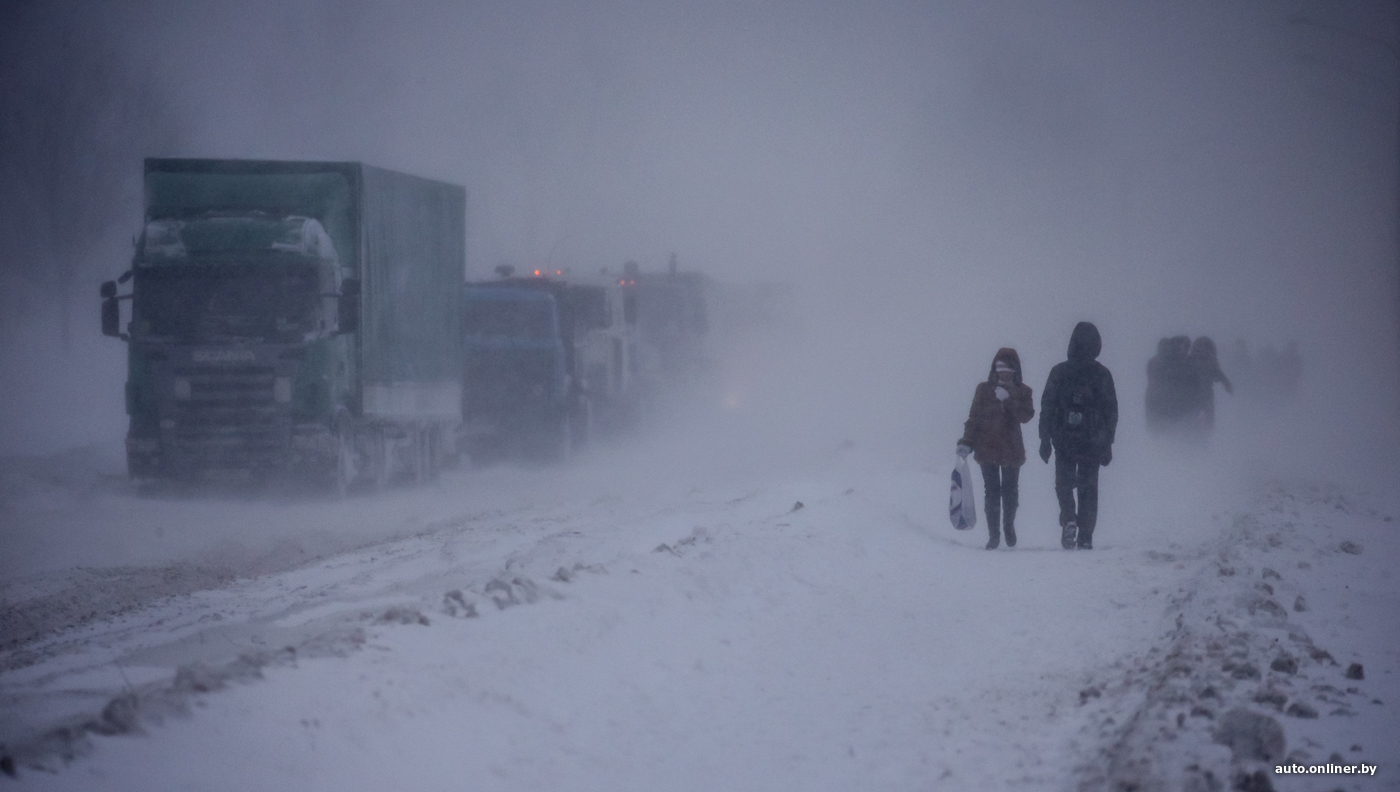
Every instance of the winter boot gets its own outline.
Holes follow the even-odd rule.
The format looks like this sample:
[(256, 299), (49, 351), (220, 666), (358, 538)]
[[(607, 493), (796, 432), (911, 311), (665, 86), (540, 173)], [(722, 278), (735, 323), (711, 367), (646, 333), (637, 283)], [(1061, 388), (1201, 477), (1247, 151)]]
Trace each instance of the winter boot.
[(1077, 540), (1078, 530), (1076, 522), (1072, 520), (1066, 523), (1063, 527), (1061, 540), (1062, 548), (1068, 550), (1075, 549)]
[(989, 539), (985, 549), (991, 550), (998, 549), (1000, 542), (1000, 533), (999, 529), (1000, 519), (1000, 504), (989, 499), (985, 506), (985, 516), (989, 534)]
[(999, 531), (995, 524), (989, 522), (988, 531), (989, 529), (989, 538), (985, 549), (991, 550), (998, 549), (1000, 542), (1000, 536)]
[(1004, 516), (1004, 521), (1003, 530), (1006, 544), (1009, 548), (1015, 546), (1017, 541), (1014, 525), (1014, 510), (1008, 509)]
[(1092, 549), (1092, 532), (1084, 531), (1080, 530), (1078, 533), (1076, 540), (1076, 545), (1078, 549)]

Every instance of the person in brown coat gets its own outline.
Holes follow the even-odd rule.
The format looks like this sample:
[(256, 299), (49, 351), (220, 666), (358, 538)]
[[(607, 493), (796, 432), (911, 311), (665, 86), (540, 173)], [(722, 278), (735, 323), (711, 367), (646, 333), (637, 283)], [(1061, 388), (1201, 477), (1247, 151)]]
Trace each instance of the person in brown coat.
[(1008, 548), (1016, 545), (1014, 519), (1018, 504), (1018, 488), (1019, 470), (1026, 460), (1020, 425), (1028, 422), (1035, 414), (1031, 388), (1022, 382), (1021, 364), (1017, 352), (1011, 348), (1001, 348), (995, 355), (988, 379), (977, 386), (962, 438), (958, 442), (958, 455), (965, 458), (970, 452), (981, 467), (985, 490), (985, 513), (989, 534), (987, 549), (996, 549), (1000, 543), (1000, 529), (1004, 528)]

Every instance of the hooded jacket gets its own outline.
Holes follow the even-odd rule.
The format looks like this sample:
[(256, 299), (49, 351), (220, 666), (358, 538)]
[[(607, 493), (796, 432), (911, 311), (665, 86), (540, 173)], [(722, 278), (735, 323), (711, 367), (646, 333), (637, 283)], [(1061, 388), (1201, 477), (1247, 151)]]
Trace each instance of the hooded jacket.
[[(1042, 442), (1051, 441), (1056, 454), (1077, 460), (1100, 461), (1114, 442), (1118, 413), (1116, 393), (1112, 376), (1108, 369), (1096, 360), (1102, 346), (1100, 334), (1092, 323), (1080, 322), (1073, 330), (1067, 352), (1067, 360), (1056, 365), (1050, 372), (1041, 400), (1039, 435)], [(1076, 423), (1071, 421), (1072, 406), (1076, 400), (1083, 404), (1084, 409)]]
[[(962, 438), (958, 443), (971, 447), (977, 464), (1010, 467), (1024, 464), (1026, 457), (1020, 424), (1027, 423), (1035, 414), (1032, 389), (1022, 382), (1021, 364), (1017, 352), (1011, 348), (1001, 348), (994, 357), (988, 379), (977, 386)], [(1008, 388), (1009, 396), (1005, 401), (996, 399), (995, 391), (997, 387), (996, 365), (1000, 361), (1012, 366), (1013, 382)]]

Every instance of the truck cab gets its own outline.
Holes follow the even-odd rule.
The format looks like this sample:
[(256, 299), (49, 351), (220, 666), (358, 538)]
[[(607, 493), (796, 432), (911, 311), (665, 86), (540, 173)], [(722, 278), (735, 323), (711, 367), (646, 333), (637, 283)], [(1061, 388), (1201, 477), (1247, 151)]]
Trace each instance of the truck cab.
[(589, 443), (595, 428), (610, 429), (616, 425), (633, 377), (629, 359), (632, 349), (625, 320), (621, 288), (616, 283), (588, 284), (541, 276), (512, 278), (508, 273), (500, 280), (466, 284), (463, 303), (463, 421), (460, 445), (479, 460), (504, 455), (562, 459)]
[[(340, 293), (347, 278), (332, 241), (315, 218), (249, 213), (217, 213), (149, 221), (140, 237), (130, 273), (132, 282), (127, 410), (131, 420), (127, 443), (129, 471), (135, 476), (182, 476), (199, 471), (258, 471), (265, 474), (322, 464), (337, 453), (324, 417), (348, 399), (348, 368), (354, 363), (341, 332)], [(114, 300), (114, 282), (103, 289)]]
[(480, 457), (494, 451), (504, 451), (506, 444), (525, 444), (538, 453), (564, 454), (573, 442), (573, 420), (577, 418), (582, 395), (571, 374), (573, 368), (571, 339), (566, 338), (557, 298), (547, 290), (505, 285), (501, 286), (468, 286), (464, 292), (462, 333), (464, 357), (462, 446), (473, 456)]
[(614, 432), (628, 428), (637, 420), (640, 406), (637, 330), (635, 321), (629, 321), (623, 286), (609, 278), (596, 283), (575, 283), (570, 286), (570, 296), (574, 316), (578, 368), (589, 392), (595, 426), (602, 432)]

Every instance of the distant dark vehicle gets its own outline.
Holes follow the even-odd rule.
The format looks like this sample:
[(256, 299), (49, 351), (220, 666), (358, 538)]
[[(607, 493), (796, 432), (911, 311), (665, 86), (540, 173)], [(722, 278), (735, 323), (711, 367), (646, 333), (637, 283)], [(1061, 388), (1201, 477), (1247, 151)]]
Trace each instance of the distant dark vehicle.
[(467, 284), (464, 293), (462, 332), (464, 355), (463, 421), (460, 432), (462, 447), (479, 462), (506, 455), (559, 460), (588, 445), (597, 426), (610, 429), (623, 420), (635, 397), (632, 378), (630, 329), (625, 321), (622, 290), (617, 284), (587, 284), (540, 276), (520, 278), (507, 276), (499, 280)]
[[(345, 488), (358, 481), (382, 484), (398, 474), (430, 477), (449, 453), (461, 403), (460, 279), (465, 263), (465, 192), (462, 187), (351, 162), (149, 159), (145, 163), (145, 224), (129, 271), (102, 286), (102, 332), (129, 341), (126, 405), (130, 423), (126, 444), (128, 469), (132, 476), (187, 479), (228, 474), (257, 479), (294, 475)], [(123, 333), (119, 300), (131, 300), (131, 320)], [(130, 281), (131, 293), (118, 296), (118, 284)]]

